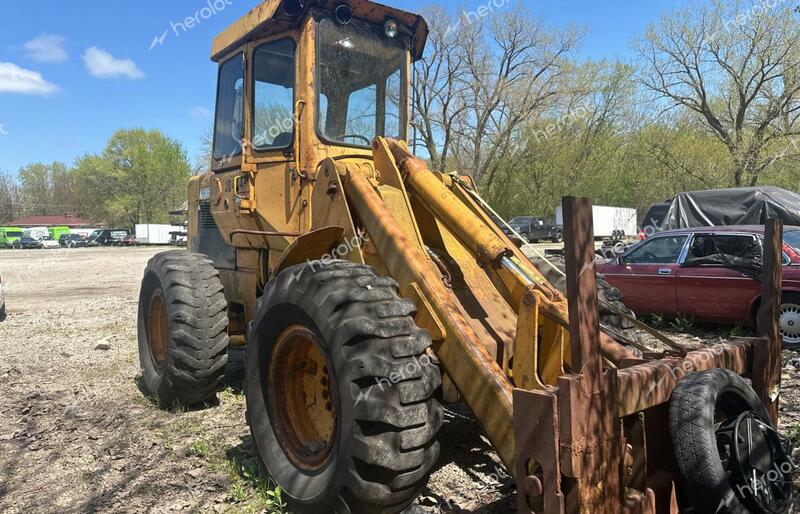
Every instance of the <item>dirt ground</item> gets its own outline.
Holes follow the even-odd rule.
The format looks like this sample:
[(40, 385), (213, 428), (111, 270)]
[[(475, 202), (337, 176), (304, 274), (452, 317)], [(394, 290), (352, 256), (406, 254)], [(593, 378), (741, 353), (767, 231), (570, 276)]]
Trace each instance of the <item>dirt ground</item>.
[[(141, 275), (148, 259), (160, 249), (139, 248), (131, 249), (88, 249), (53, 251), (0, 251), (0, 273), (7, 288), (8, 318), (0, 324), (0, 513), (138, 512), (284, 512), (269, 485), (259, 479), (244, 418), (244, 397), (229, 390), (219, 395), (219, 404), (187, 412), (162, 412), (141, 395), (138, 385), (139, 373), (136, 336), (137, 299)], [(512, 513), (514, 498), (510, 480), (475, 421), (464, 408), (449, 409), (440, 439), (442, 452), (438, 468), (413, 510), (417, 512), (463, 512)], [(799, 422), (800, 371), (788, 365), (784, 383), (784, 422)], [(720, 333), (697, 330), (680, 337), (705, 341), (720, 337)]]
[[(244, 397), (227, 390), (220, 395), (219, 405), (188, 412), (162, 412), (144, 398), (138, 387), (139, 372), (136, 336), (136, 320), (139, 282), (147, 260), (160, 250), (147, 248), (125, 249), (112, 248), (51, 251), (0, 251), (0, 274), (7, 286), (8, 318), (0, 324), (0, 513), (137, 512), (281, 512), (259, 479), (244, 418)], [(506, 493), (509, 480), (474, 420), (465, 411), (450, 410), (442, 433), (442, 464), (418, 502), (423, 511), (509, 512), (512, 500)]]

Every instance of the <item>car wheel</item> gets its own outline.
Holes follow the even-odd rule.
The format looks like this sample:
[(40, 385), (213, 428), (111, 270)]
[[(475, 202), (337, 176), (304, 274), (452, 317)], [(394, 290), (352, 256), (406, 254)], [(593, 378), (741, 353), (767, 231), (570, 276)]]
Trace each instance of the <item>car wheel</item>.
[(559, 232), (556, 233), (555, 237), (552, 238), (552, 242), (555, 243), (559, 243), (563, 242), (563, 233), (559, 231)]
[(685, 490), (696, 512), (720, 514), (740, 514), (760, 512), (774, 514), (787, 513), (791, 507), (793, 466), (782, 441), (758, 396), (743, 378), (727, 369), (714, 369), (688, 374), (678, 385), (672, 395), (669, 406), (669, 425), (676, 461), (684, 481)]
[(788, 294), (783, 296), (779, 312), (779, 328), (783, 341), (783, 348), (796, 351), (800, 349), (800, 295)]

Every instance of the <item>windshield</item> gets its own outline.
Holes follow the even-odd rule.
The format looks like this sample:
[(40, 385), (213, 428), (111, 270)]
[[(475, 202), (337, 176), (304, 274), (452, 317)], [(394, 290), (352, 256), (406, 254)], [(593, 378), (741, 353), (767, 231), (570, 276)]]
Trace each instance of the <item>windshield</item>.
[(379, 28), (354, 21), (347, 25), (338, 24), (328, 18), (319, 23), (318, 70), (318, 131), (323, 139), (330, 142), (369, 148), (373, 139), (378, 136), (406, 139), (407, 112), (406, 87), (407, 80), (406, 51), (400, 38), (391, 39), (381, 36)]

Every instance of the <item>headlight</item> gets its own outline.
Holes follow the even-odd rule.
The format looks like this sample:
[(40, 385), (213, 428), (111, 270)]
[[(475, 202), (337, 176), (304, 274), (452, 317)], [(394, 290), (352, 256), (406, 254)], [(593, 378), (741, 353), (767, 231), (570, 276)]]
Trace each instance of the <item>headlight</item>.
[(337, 7), (334, 12), (334, 17), (337, 22), (342, 25), (348, 25), (352, 20), (352, 10), (347, 4), (342, 4)]
[(384, 33), (387, 38), (392, 39), (396, 38), (399, 33), (399, 25), (395, 20), (391, 19), (384, 24)]

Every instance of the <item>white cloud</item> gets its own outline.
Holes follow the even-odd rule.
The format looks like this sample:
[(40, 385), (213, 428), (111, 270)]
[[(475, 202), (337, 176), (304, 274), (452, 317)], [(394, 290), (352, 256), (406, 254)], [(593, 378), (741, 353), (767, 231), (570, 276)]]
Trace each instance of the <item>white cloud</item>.
[(26, 52), (28, 57), (39, 62), (52, 63), (59, 63), (68, 60), (68, 54), (64, 48), (65, 40), (64, 36), (44, 34), (25, 43), (23, 47)]
[(36, 95), (47, 95), (56, 92), (59, 87), (46, 81), (40, 73), (22, 68), (10, 62), (0, 62), (0, 94), (7, 93), (29, 94)]
[(104, 50), (96, 47), (91, 47), (84, 52), (83, 59), (87, 69), (90, 74), (99, 78), (112, 78), (127, 77), (131, 79), (141, 79), (145, 75), (131, 59), (116, 59), (111, 54)]
[(211, 117), (211, 111), (205, 107), (201, 106), (198, 106), (191, 109), (190, 114), (191, 117), (199, 119), (206, 119)]

